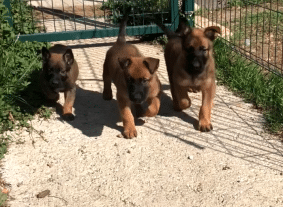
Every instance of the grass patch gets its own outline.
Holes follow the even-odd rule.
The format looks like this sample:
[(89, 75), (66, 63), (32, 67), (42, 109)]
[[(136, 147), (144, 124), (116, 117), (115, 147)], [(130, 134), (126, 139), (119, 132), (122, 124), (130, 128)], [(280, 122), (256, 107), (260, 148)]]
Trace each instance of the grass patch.
[[(13, 19), (14, 21), (13, 28), (8, 24), (7, 17), (7, 9), (3, 4), (3, 0), (0, 0), (0, 72), (0, 159), (2, 158), (7, 150), (8, 143), (10, 139), (4, 136), (5, 131), (14, 129), (16, 127), (26, 127), (31, 128), (29, 121), (32, 119), (34, 114), (38, 113), (46, 118), (50, 116), (51, 112), (47, 107), (43, 107), (45, 101), (40, 90), (38, 79), (39, 73), (42, 67), (41, 54), (40, 50), (44, 46), (50, 46), (46, 43), (30, 42), (23, 42), (17, 41), (17, 34), (27, 34), (36, 32), (34, 23), (32, 20), (30, 9), (26, 2), (20, 2), (16, 0), (11, 1)], [(21, 10), (22, 15), (17, 14)]]
[[(26, 1), (11, 0), (11, 13), (13, 17), (13, 27), (10, 26), (7, 19), (8, 11), (4, 5), (2, 0), (0, 0), (0, 83), (0, 159), (2, 159), (7, 150), (8, 145), (11, 140), (4, 132), (15, 129), (15, 128), (26, 127), (30, 130), (34, 130), (30, 124), (30, 120), (33, 119), (33, 115), (38, 114), (42, 117), (48, 118), (51, 114), (51, 110), (44, 106), (45, 101), (40, 89), (38, 81), (39, 73), (42, 67), (41, 52), (41, 47), (50, 45), (46, 43), (30, 42), (23, 42), (17, 41), (17, 34), (28, 34), (38, 32), (36, 28), (36, 22), (32, 21), (31, 10)], [(1, 194), (0, 199), (0, 206), (6, 205), (7, 195), (5, 194)]]
[(280, 77), (272, 73), (265, 75), (260, 72), (260, 67), (253, 63), (248, 64), (247, 60), (235, 52), (221, 40), (216, 40), (214, 49), (215, 51), (215, 58), (217, 66), (217, 76), (219, 83), (227, 85), (229, 89), (236, 93), (241, 95), (244, 99), (253, 103), (257, 108), (262, 109), (264, 116), (266, 120), (266, 126), (271, 132), (283, 134), (283, 79)]

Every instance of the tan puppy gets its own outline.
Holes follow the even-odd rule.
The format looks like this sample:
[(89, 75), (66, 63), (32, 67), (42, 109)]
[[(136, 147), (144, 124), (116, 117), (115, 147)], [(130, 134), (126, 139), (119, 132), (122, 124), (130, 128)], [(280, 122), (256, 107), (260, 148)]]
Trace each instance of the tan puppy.
[(220, 28), (215, 26), (208, 27), (204, 29), (191, 28), (186, 24), (186, 20), (180, 18), (180, 23), (178, 28), (175, 33), (167, 29), (164, 25), (158, 24), (165, 32), (168, 37), (168, 42), (165, 49), (165, 59), (170, 82), (174, 108), (177, 112), (183, 110), (191, 106), (191, 101), (188, 95), (188, 92), (195, 92), (202, 91), (202, 105), (199, 114), (199, 131), (209, 131), (213, 129), (211, 122), (211, 112), (213, 105), (213, 101), (215, 94), (216, 87), (215, 82), (215, 65), (213, 55), (213, 41), (216, 37), (216, 33), (220, 33)]
[(74, 58), (72, 51), (69, 47), (62, 45), (57, 44), (49, 49), (49, 50), (43, 46), (42, 51), (43, 67), (42, 71), (40, 75), (40, 83), (43, 92), (48, 100), (53, 102), (57, 102), (59, 98), (59, 92), (64, 92), (65, 102), (63, 108), (63, 118), (67, 120), (73, 120), (74, 116), (72, 113), (72, 108), (75, 100), (76, 92), (76, 85), (75, 83), (78, 77), (79, 72), (77, 63)]
[[(121, 22), (119, 34), (116, 44), (108, 50), (104, 64), (103, 78), (104, 84), (103, 98), (106, 100), (111, 100), (113, 96), (112, 95), (111, 82), (113, 81), (117, 89), (117, 99), (120, 112), (122, 117), (124, 129), (123, 135), (127, 138), (132, 138), (137, 136), (137, 132), (135, 127), (134, 118), (131, 111), (131, 105), (134, 104), (138, 116), (145, 116), (152, 117), (158, 114), (160, 106), (160, 101), (161, 85), (156, 73), (159, 65), (159, 59), (144, 57), (134, 45), (127, 44), (125, 39), (126, 31), (127, 15)], [(144, 114), (141, 105), (143, 102), (147, 102), (148, 106)]]

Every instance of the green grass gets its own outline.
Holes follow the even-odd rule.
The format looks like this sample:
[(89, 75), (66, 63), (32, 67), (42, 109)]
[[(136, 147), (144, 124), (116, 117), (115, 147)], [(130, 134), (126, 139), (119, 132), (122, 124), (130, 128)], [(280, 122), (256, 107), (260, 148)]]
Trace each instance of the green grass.
[[(12, 8), (11, 12), (13, 17), (13, 27), (10, 26), (7, 20), (7, 10), (3, 4), (3, 0), (0, 0), (0, 82), (0, 159), (2, 159), (7, 150), (8, 144), (12, 141), (10, 137), (5, 135), (6, 131), (21, 127), (26, 127), (33, 131), (33, 127), (29, 124), (34, 114), (39, 114), (39, 116), (47, 118), (51, 116), (51, 110), (43, 105), (45, 101), (40, 90), (38, 79), (39, 73), (42, 67), (41, 54), (40, 50), (44, 46), (50, 46), (46, 43), (30, 42), (23, 42), (17, 41), (17, 36), (19, 33), (24, 34), (29, 34), (37, 31), (37, 30), (31, 16), (31, 11), (25, 2), (21, 2), (17, 0), (12, 0), (11, 3)], [(7, 194), (1, 194), (0, 202), (0, 206), (4, 206), (7, 199)]]
[[(2, 14), (0, 17), (0, 94), (0, 160), (4, 155), (10, 138), (3, 135), (5, 131), (14, 129), (16, 127), (27, 127), (31, 128), (29, 122), (33, 117), (34, 114), (39, 113), (40, 116), (46, 117), (50, 116), (50, 109), (41, 107), (44, 105), (44, 99), (38, 85), (38, 76), (42, 66), (41, 56), (40, 51), (43, 46), (49, 46), (45, 43), (31, 42), (24, 42), (17, 41), (17, 33), (26, 34), (34, 32), (35, 25), (32, 21), (30, 10), (25, 2), (19, 3), (19, 1), (11, 1), (12, 7), (12, 13), (14, 21), (13, 29), (8, 23), (6, 18), (7, 12), (6, 8), (3, 5), (3, 0), (0, 0), (0, 13)], [(20, 9), (22, 13), (22, 17), (17, 14)], [(25, 21), (22, 26), (21, 21)]]
[(277, 1), (282, 4), (283, 0), (231, 0), (227, 2), (229, 7), (238, 6), (242, 7), (250, 5), (254, 5), (268, 3), (273, 3), (277, 4)]
[(219, 82), (227, 86), (231, 90), (236, 93), (241, 95), (244, 99), (253, 103), (257, 108), (262, 109), (263, 114), (266, 120), (266, 127), (272, 132), (276, 133), (283, 134), (283, 78), (280, 77), (272, 73), (265, 75), (260, 72), (260, 68), (255, 64), (247, 62), (247, 60), (238, 54), (234, 53), (222, 40), (217, 40), (214, 47), (215, 53), (215, 58), (217, 66), (217, 75)]

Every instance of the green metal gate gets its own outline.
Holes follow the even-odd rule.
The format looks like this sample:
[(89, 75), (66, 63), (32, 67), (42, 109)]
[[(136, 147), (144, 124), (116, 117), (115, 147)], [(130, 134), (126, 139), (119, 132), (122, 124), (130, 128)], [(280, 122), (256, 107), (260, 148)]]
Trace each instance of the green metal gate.
[[(28, 0), (20, 0), (31, 8), (30, 12), (36, 28), (40, 30), (39, 32), (32, 34), (20, 34), (19, 40), (24, 41), (33, 41), (46, 42), (66, 40), (86, 39), (91, 38), (118, 36), (118, 19), (124, 9), (125, 12), (125, 6), (131, 6), (132, 9), (129, 15), (131, 18), (130, 26), (127, 27), (127, 34), (130, 36), (161, 33), (162, 32), (156, 25), (147, 21), (147, 16), (159, 15), (167, 26), (174, 30), (177, 28), (179, 21), (179, 0), (105, 0), (101, 1), (93, 0), (40, 0), (36, 1)], [(193, 0), (187, 0), (185, 4), (186, 11), (194, 11), (194, 4)], [(4, 0), (5, 5), (9, 10), (10, 6), (10, 0)], [(14, 24), (13, 23), (10, 19), (10, 24)], [(154, 8), (150, 9), (152, 5)]]

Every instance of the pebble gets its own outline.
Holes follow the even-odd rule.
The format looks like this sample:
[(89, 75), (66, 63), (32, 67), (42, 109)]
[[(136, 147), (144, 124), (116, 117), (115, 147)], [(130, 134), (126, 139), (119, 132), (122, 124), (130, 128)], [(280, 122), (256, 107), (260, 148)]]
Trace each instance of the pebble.
[(187, 157), (189, 158), (187, 159), (193, 160), (193, 156), (191, 155)]

